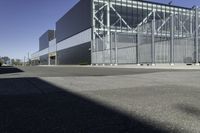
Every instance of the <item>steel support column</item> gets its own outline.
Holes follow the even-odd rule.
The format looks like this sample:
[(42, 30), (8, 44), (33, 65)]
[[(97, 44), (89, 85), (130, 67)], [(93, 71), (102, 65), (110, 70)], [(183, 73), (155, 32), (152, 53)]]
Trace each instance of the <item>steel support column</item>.
[(51, 65), (51, 60), (49, 54), (48, 57), (48, 65)]
[(115, 38), (114, 37), (115, 46), (115, 65), (118, 65), (118, 49), (117, 38), (117, 34), (116, 31), (114, 36)]
[(55, 60), (55, 65), (58, 65), (58, 60), (57, 55), (56, 53)]
[(139, 49), (140, 39), (139, 35), (140, 37), (140, 32), (139, 34), (140, 31), (138, 26), (137, 28), (137, 38), (136, 51), (136, 59), (137, 57), (136, 61), (138, 62), (136, 62), (139, 66), (140, 62)]
[(104, 36), (102, 42), (103, 42), (102, 46), (103, 44), (102, 48), (103, 46), (102, 55), (102, 64), (104, 67), (105, 63), (105, 54), (106, 50), (105, 46), (106, 42), (105, 40), (106, 38)]
[(174, 14), (171, 15), (170, 28), (170, 64), (173, 65), (174, 65)]
[(190, 11), (190, 34), (192, 38), (193, 34), (193, 29), (192, 20), (193, 18), (192, 13), (194, 12)]
[(94, 54), (93, 54), (95, 51), (95, 44), (96, 46), (95, 42), (96, 36), (95, 31), (96, 33), (95, 28), (96, 28), (95, 23), (95, 7), (94, 0), (92, 0), (92, 24), (93, 22), (92, 29), (92, 34), (91, 49), (91, 65), (95, 64), (96, 62), (97, 64), (97, 58), (95, 55), (96, 61), (94, 64)]
[(193, 11), (190, 11), (190, 34), (192, 38), (193, 35)]
[(199, 16), (199, 10), (197, 6), (195, 9), (195, 54), (196, 52), (195, 57), (196, 60), (195, 61), (196, 65), (199, 65), (199, 52), (198, 47), (199, 43), (198, 38), (199, 34), (198, 36), (199, 26), (199, 20), (198, 22)]
[(109, 50), (110, 50), (110, 64), (112, 64), (112, 57), (111, 53), (112, 55), (111, 51), (112, 47), (111, 49), (111, 37), (110, 24), (110, 0), (107, 0), (108, 4), (107, 2), (107, 30), (108, 28), (107, 35), (107, 44), (106, 49)]
[[(56, 61), (55, 61), (55, 65), (58, 65), (58, 48), (57, 48), (57, 44), (55, 44), (56, 45), (56, 52), (55, 52), (56, 53), (56, 56), (55, 59)], [(55, 38), (57, 38), (55, 37)], [(56, 31), (56, 30), (55, 30)], [(55, 36), (55, 35), (54, 36)]]
[(152, 66), (153, 65), (155, 65), (155, 11), (153, 11), (153, 15), (152, 26), (152, 37), (151, 50)]

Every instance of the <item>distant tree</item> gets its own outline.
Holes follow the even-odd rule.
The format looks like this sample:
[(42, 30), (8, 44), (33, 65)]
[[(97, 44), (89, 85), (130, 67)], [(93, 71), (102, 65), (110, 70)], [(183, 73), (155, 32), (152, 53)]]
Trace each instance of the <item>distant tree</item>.
[(19, 66), (23, 65), (22, 61), (19, 59), (10, 59), (10, 58), (6, 56), (4, 57), (0, 57), (0, 61), (1, 67), (3, 64), (15, 66)]
[(10, 62), (10, 58), (6, 56), (0, 58), (2, 59), (4, 64), (6, 64)]
[(16, 66), (21, 66), (23, 64), (20, 59), (11, 59), (11, 65)]
[(11, 59), (11, 65), (14, 65), (15, 61), (14, 59)]
[(20, 66), (23, 64), (20, 59), (16, 59), (15, 61), (15, 65)]

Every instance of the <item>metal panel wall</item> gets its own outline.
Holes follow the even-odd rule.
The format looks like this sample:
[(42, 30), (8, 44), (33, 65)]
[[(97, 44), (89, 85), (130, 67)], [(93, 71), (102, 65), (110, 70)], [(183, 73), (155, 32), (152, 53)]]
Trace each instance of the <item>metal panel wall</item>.
[(40, 65), (48, 65), (48, 54), (40, 56)]
[(83, 44), (84, 43), (91, 42), (91, 29), (88, 29), (84, 31), (77, 34), (58, 43), (57, 44), (57, 49), (58, 51), (64, 49), (65, 49), (76, 46), (77, 45)]
[(95, 43), (98, 43), (96, 49), (92, 48), (97, 52), (93, 52), (92, 56), (93, 62), (93, 63), (102, 64), (115, 64), (116, 62), (116, 57), (117, 59), (119, 64), (135, 64), (136, 62), (136, 36), (134, 33), (133, 35), (127, 34), (121, 34), (117, 33), (119, 34), (112, 34), (111, 37), (111, 50), (109, 49), (107, 50), (105, 46), (105, 43), (107, 39), (106, 37), (99, 39), (95, 40), (98, 41)]
[(49, 41), (53, 40), (54, 38), (54, 30), (49, 30), (43, 34), (39, 39), (39, 51), (40, 51), (44, 49), (49, 47)]
[(56, 39), (57, 43), (66, 39), (82, 31), (92, 27), (92, 22), (91, 24), (92, 19), (91, 14), (91, 0), (80, 0), (80, 2), (78, 3), (69, 11), (59, 20), (57, 21), (56, 26)]
[(86, 64), (90, 64), (91, 62), (91, 55), (90, 51), (91, 43), (89, 42), (84, 44), (83, 44), (72, 47), (58, 51), (57, 53), (58, 63), (59, 65), (72, 64), (82, 64), (82, 63)]
[(170, 41), (168, 40), (163, 41), (165, 40), (161, 41), (159, 41), (155, 43), (155, 62), (158, 63), (170, 63)]
[(49, 53), (49, 48), (45, 48), (47, 49), (44, 49), (40, 51), (39, 52), (39, 56), (41, 56), (45, 55)]
[(177, 39), (173, 41), (175, 41), (174, 44), (175, 44), (174, 47), (174, 61), (177, 63), (195, 63), (195, 54), (194, 39), (189, 38), (185, 38), (183, 39)]
[(56, 52), (57, 48), (56, 44), (57, 46), (56, 41), (56, 39), (55, 39), (49, 42), (49, 53)]

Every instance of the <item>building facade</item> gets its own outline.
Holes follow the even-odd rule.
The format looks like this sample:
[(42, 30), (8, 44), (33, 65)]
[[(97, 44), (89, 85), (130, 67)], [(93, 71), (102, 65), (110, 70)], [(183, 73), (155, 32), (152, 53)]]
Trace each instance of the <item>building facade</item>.
[[(200, 31), (200, 12), (198, 7), (188, 8), (171, 5), (143, 1), (131, 0), (80, 0), (75, 6), (56, 23), (55, 45), (56, 49), (55, 51), (56, 64), (77, 64), (84, 62), (95, 64), (152, 64), (152, 65), (161, 63), (174, 64), (180, 63), (185, 64), (199, 64), (200, 60), (200, 51), (199, 47), (200, 41), (199, 37)], [(49, 58), (51, 59), (49, 55), (52, 51), (45, 51), (49, 54), (44, 58)], [(34, 57), (41, 56), (40, 54)], [(52, 62), (49, 59), (48, 62)]]
[(62, 17), (56, 22), (56, 26), (55, 35), (53, 39), (47, 39), (48, 35), (46, 34), (53, 30), (49, 30), (42, 35), (39, 40), (40, 44), (40, 48), (38, 52), (32, 54), (32, 61), (34, 65), (55, 65), (76, 64), (91, 64), (91, 38), (92, 32), (91, 1), (89, 0), (81, 0), (70, 10)]

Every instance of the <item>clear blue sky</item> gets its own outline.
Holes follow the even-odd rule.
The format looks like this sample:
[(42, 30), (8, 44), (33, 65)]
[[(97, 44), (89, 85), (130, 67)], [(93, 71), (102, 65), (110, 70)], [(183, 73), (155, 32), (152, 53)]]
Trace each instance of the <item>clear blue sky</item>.
[(55, 23), (59, 18), (63, 16), (65, 12), (71, 8), (78, 0), (0, 0), (0, 56), (8, 56), (12, 58), (16, 58), (23, 59), (24, 55), (28, 56), (27, 55), (28, 52), (32, 53), (38, 50), (39, 45), (38, 47), (39, 42), (38, 39), (40, 35), (44, 33), (47, 29), (54, 29), (55, 27)]
[[(38, 37), (48, 29), (55, 29), (55, 22), (67, 12), (78, 0), (0, 0), (0, 56), (8, 56), (12, 58), (16, 58), (23, 59), (24, 55), (28, 56), (27, 55), (28, 52), (32, 53), (38, 50)], [(200, 5), (200, 0), (173, 0), (174, 5), (178, 5), (182, 6), (191, 7), (196, 4), (196, 5)], [(163, 3), (167, 3), (171, 0), (151, 0)]]

